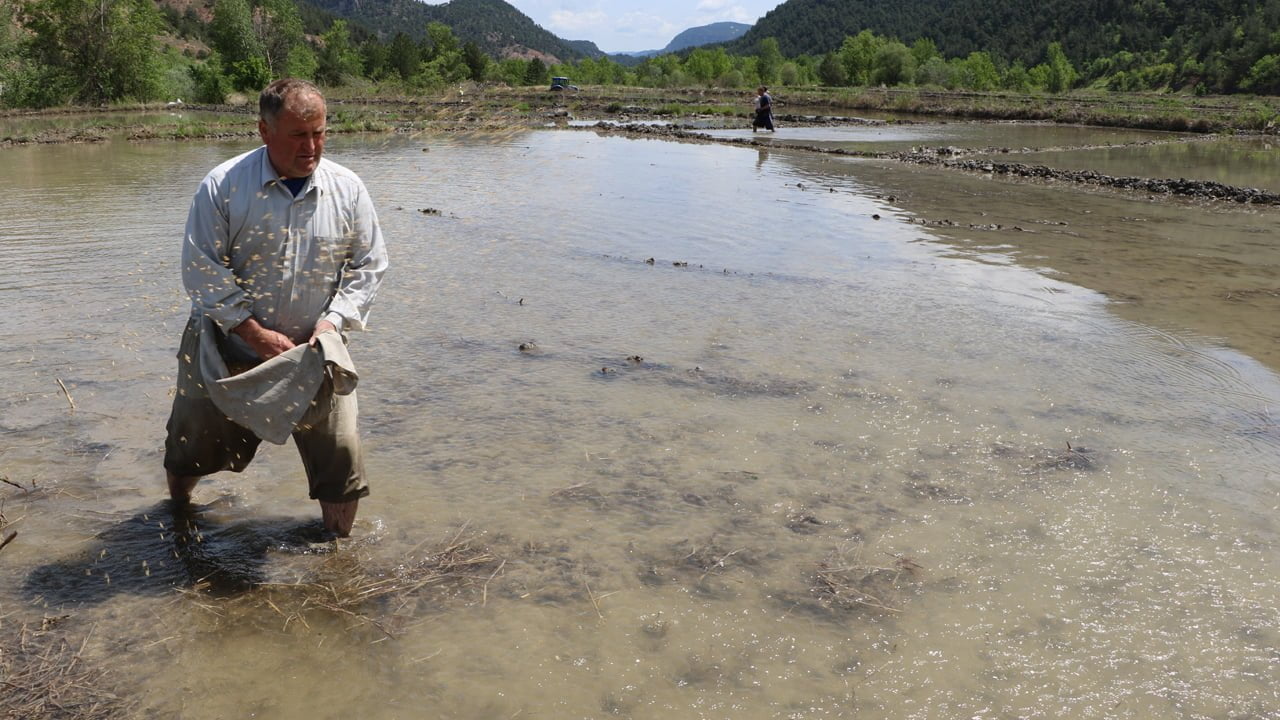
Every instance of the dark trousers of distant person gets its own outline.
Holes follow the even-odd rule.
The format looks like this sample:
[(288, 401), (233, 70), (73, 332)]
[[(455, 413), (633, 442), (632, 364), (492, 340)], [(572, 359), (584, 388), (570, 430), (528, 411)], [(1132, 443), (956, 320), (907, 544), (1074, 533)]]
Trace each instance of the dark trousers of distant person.
[(765, 107), (756, 111), (753, 121), (753, 132), (757, 129), (766, 129), (770, 131), (775, 131), (771, 107)]

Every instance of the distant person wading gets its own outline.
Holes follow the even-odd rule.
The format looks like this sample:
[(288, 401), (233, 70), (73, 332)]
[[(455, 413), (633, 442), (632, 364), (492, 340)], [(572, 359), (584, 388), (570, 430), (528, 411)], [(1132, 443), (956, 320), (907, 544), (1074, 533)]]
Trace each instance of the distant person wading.
[[(380, 227), (366, 187), (354, 173), (322, 156), (326, 135), (326, 103), (318, 88), (304, 80), (286, 79), (272, 83), (260, 93), (258, 127), (264, 146), (221, 163), (202, 180), (190, 207), (182, 249), (182, 279), (193, 305), (181, 343), (176, 394), (167, 428), (165, 465), (169, 492), (176, 505), (186, 505), (200, 477), (222, 471), (242, 471), (251, 461), (262, 438), (283, 443), (291, 434), (303, 461), (312, 499), (319, 500), (324, 527), (338, 537), (350, 534), (359, 499), (369, 494), (356, 420), (355, 372), (345, 348), (345, 331), (362, 330), (388, 261)], [(262, 387), (260, 398), (223, 387), (223, 381), (242, 384), (247, 376)]]
[(765, 129), (772, 132), (776, 131), (774, 124), (772, 113), (772, 99), (768, 92), (766, 87), (763, 85), (757, 88), (757, 94), (754, 100), (754, 105), (755, 113), (752, 125), (753, 133), (758, 129)]

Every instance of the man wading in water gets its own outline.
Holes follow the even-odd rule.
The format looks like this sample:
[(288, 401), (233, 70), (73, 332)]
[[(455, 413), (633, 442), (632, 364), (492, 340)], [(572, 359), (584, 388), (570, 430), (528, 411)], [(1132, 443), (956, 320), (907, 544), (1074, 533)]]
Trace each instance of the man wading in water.
[(757, 95), (754, 101), (754, 116), (752, 126), (753, 134), (758, 128), (776, 132), (772, 114), (772, 99), (767, 91), (767, 87), (762, 85), (757, 88)]
[[(181, 342), (176, 395), (168, 423), (164, 463), (170, 495), (176, 504), (185, 505), (201, 476), (227, 470), (240, 472), (250, 463), (262, 438), (229, 418), (210, 396), (210, 366), (221, 366), (230, 375), (252, 368), (287, 365), (286, 360), (263, 364), (282, 353), (302, 358), (319, 352), (297, 346), (309, 344), (345, 353), (342, 331), (363, 329), (388, 260), (376, 214), (364, 184), (354, 173), (322, 156), (326, 133), (326, 104), (319, 90), (309, 82), (287, 79), (274, 82), (261, 92), (259, 130), (264, 146), (224, 162), (203, 178), (189, 210), (182, 253), (182, 278), (193, 308)], [(312, 497), (320, 502), (324, 527), (337, 536), (349, 536), (360, 498), (369, 494), (364, 476), (353, 381), (336, 393), (334, 372), (319, 365), (311, 378), (318, 391), (295, 402), (297, 423), (280, 429), (280, 417), (258, 418), (269, 425), (275, 418), (282, 442), (290, 431), (303, 461)]]

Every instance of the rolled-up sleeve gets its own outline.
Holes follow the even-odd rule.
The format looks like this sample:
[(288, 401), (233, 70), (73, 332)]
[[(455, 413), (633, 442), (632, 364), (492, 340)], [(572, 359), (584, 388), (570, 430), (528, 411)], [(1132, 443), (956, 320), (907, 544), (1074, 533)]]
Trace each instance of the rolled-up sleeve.
[(325, 318), (339, 316), (343, 322), (334, 324), (345, 330), (363, 330), (366, 326), (370, 309), (384, 274), (389, 264), (387, 252), (376, 213), (366, 188), (362, 182), (357, 181), (357, 192), (351, 218), (350, 230), (352, 234), (349, 257), (342, 270), (341, 278), (336, 292), (328, 306)]
[(252, 315), (252, 299), (238, 283), (228, 258), (230, 242), (229, 226), (225, 201), (221, 199), (217, 179), (211, 175), (202, 182), (193, 199), (188, 215), (182, 252), (182, 276), (184, 285), (196, 308), (212, 319), (224, 332), (228, 332)]

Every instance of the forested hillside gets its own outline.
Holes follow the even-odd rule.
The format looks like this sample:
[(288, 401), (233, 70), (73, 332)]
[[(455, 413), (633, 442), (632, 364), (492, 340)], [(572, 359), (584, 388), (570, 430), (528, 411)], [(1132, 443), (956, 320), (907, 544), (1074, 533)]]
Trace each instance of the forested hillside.
[(1048, 43), (1058, 41), (1069, 59), (1078, 66), (1113, 58), (1139, 65), (1172, 64), (1177, 71), (1210, 79), (1210, 90), (1233, 91), (1258, 60), (1280, 52), (1280, 0), (1051, 0), (1043, 3), (1020, 0), (789, 0), (764, 16), (745, 36), (727, 46), (731, 52), (751, 52), (763, 38), (776, 38), (783, 55), (820, 54), (839, 50), (845, 38), (866, 30), (910, 44), (922, 38), (932, 41), (942, 56), (961, 57), (980, 50), (1005, 63), (1019, 62), (1028, 66), (1043, 61)]
[(1280, 0), (1044, 0), (788, 0), (735, 41), (620, 61), (586, 41), (566, 41), (548, 32), (503, 0), (455, 0), (436, 6), (413, 0), (0, 0), (0, 107), (38, 107), (179, 98), (218, 104), (238, 93), (250, 96), (275, 77), (305, 77), (327, 86), (360, 85), (366, 93), (432, 93), (465, 81), (542, 86), (553, 74), (571, 77), (579, 85), (742, 88), (757, 85), (852, 87), (877, 86), (1057, 94), (1077, 89), (1164, 92), (1280, 94)]
[(481, 49), (494, 56), (514, 54), (540, 54), (550, 61), (565, 61), (588, 57), (598, 57), (605, 54), (596, 49), (594, 55), (586, 44), (566, 41), (542, 28), (514, 7), (502, 0), (453, 0), (441, 5), (430, 5), (414, 0), (306, 0), (317, 7), (360, 24), (386, 37), (394, 36), (398, 32), (407, 32), (411, 37), (422, 38), (429, 22), (440, 22), (449, 26), (460, 39), (477, 43)]
[(675, 52), (689, 48), (715, 43), (720, 43), (734, 40), (742, 35), (752, 27), (748, 24), (732, 22), (719, 22), (687, 29), (678, 34), (668, 43), (662, 52)]

